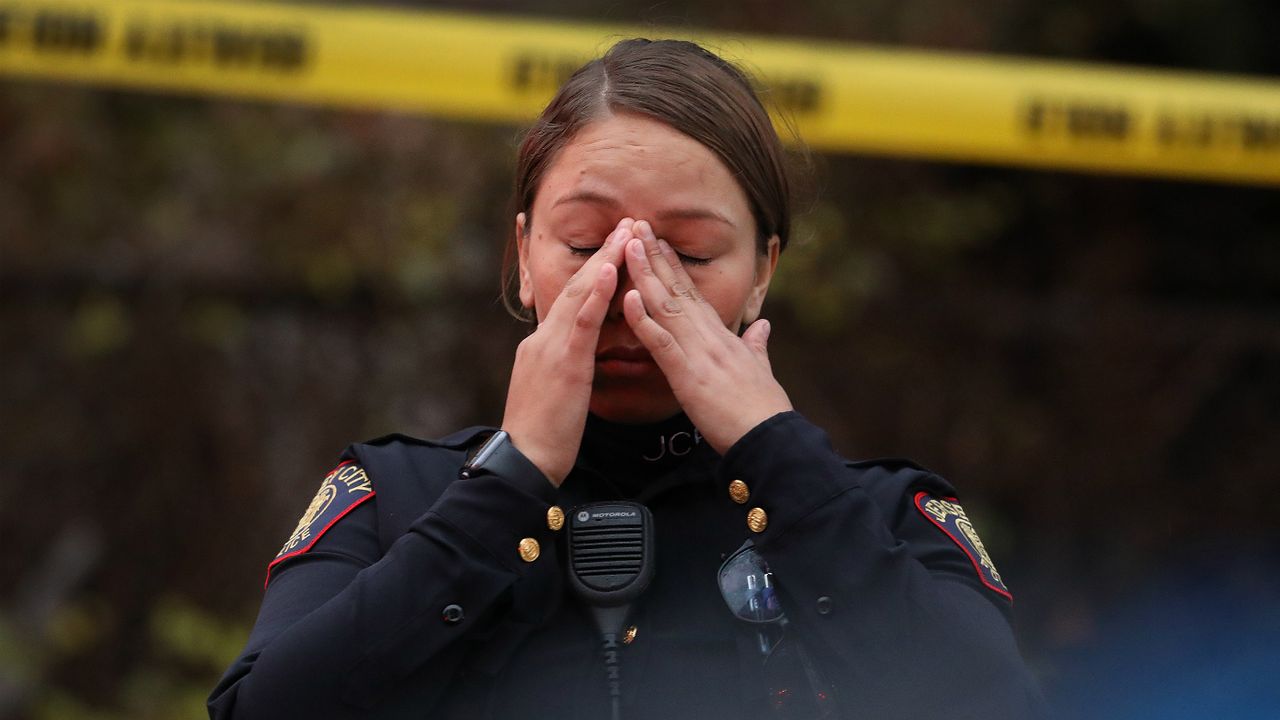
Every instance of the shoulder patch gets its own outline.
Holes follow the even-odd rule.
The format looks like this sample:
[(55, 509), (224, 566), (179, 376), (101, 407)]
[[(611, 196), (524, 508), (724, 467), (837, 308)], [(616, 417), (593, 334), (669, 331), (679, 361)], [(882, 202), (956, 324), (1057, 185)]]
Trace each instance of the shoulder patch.
[(1012, 602), (1012, 595), (1004, 583), (989, 554), (964, 510), (954, 498), (941, 498), (935, 497), (924, 491), (916, 492), (914, 500), (917, 508), (923, 515), (943, 532), (965, 552), (983, 584)]
[(341, 463), (326, 476), (319, 489), (299, 520), (292, 534), (268, 566), (266, 583), (274, 566), (286, 559), (307, 552), (331, 526), (356, 507), (375, 495), (371, 482), (364, 469), (353, 461), (349, 460)]

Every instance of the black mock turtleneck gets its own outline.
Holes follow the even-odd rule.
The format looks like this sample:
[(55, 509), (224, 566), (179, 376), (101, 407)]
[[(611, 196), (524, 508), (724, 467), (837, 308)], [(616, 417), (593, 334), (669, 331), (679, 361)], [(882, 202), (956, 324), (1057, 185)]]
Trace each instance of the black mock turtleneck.
[(662, 421), (648, 424), (625, 424), (608, 421), (593, 415), (588, 415), (579, 456), (579, 466), (587, 470), (616, 491), (620, 497), (642, 501), (669, 487), (674, 476), (689, 481), (687, 474), (673, 475), (672, 471), (690, 462), (703, 462), (714, 455), (686, 415), (681, 413)]

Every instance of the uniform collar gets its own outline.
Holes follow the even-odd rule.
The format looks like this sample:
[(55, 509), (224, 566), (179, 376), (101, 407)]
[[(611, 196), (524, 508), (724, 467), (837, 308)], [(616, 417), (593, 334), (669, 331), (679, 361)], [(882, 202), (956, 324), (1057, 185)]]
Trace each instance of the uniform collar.
[(709, 477), (711, 472), (700, 471), (712, 467), (718, 458), (686, 415), (681, 413), (657, 423), (636, 425), (611, 422), (590, 414), (587, 419), (578, 460), (578, 468), (589, 472), (604, 486), (601, 490), (615, 496), (644, 501), (669, 488)]

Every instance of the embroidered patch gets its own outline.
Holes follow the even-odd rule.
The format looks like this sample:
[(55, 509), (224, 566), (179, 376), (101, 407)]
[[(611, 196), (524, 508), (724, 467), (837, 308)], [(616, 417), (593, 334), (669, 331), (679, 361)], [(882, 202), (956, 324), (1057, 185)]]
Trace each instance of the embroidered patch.
[(964, 510), (954, 498), (944, 499), (931, 496), (922, 490), (915, 495), (915, 503), (920, 512), (954, 541), (968, 556), (983, 584), (1012, 601), (1012, 596), (1002, 579), (982, 541)]
[(267, 583), (273, 567), (285, 559), (307, 552), (329, 528), (349, 512), (375, 494), (371, 482), (364, 469), (352, 461), (345, 461), (333, 469), (325, 478), (316, 494), (301, 517), (292, 533), (268, 568)]

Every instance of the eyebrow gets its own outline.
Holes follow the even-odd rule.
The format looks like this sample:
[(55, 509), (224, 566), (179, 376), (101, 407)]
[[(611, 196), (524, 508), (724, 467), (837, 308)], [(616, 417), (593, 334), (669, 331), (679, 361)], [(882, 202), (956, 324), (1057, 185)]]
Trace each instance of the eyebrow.
[[(710, 208), (690, 207), (677, 207), (661, 211), (655, 216), (655, 220), (711, 220), (718, 221), (733, 227), (734, 223), (724, 215)], [(592, 190), (581, 190), (559, 198), (552, 207), (573, 202), (583, 202), (606, 206), (610, 208), (617, 209), (621, 207), (621, 203), (613, 197)]]

